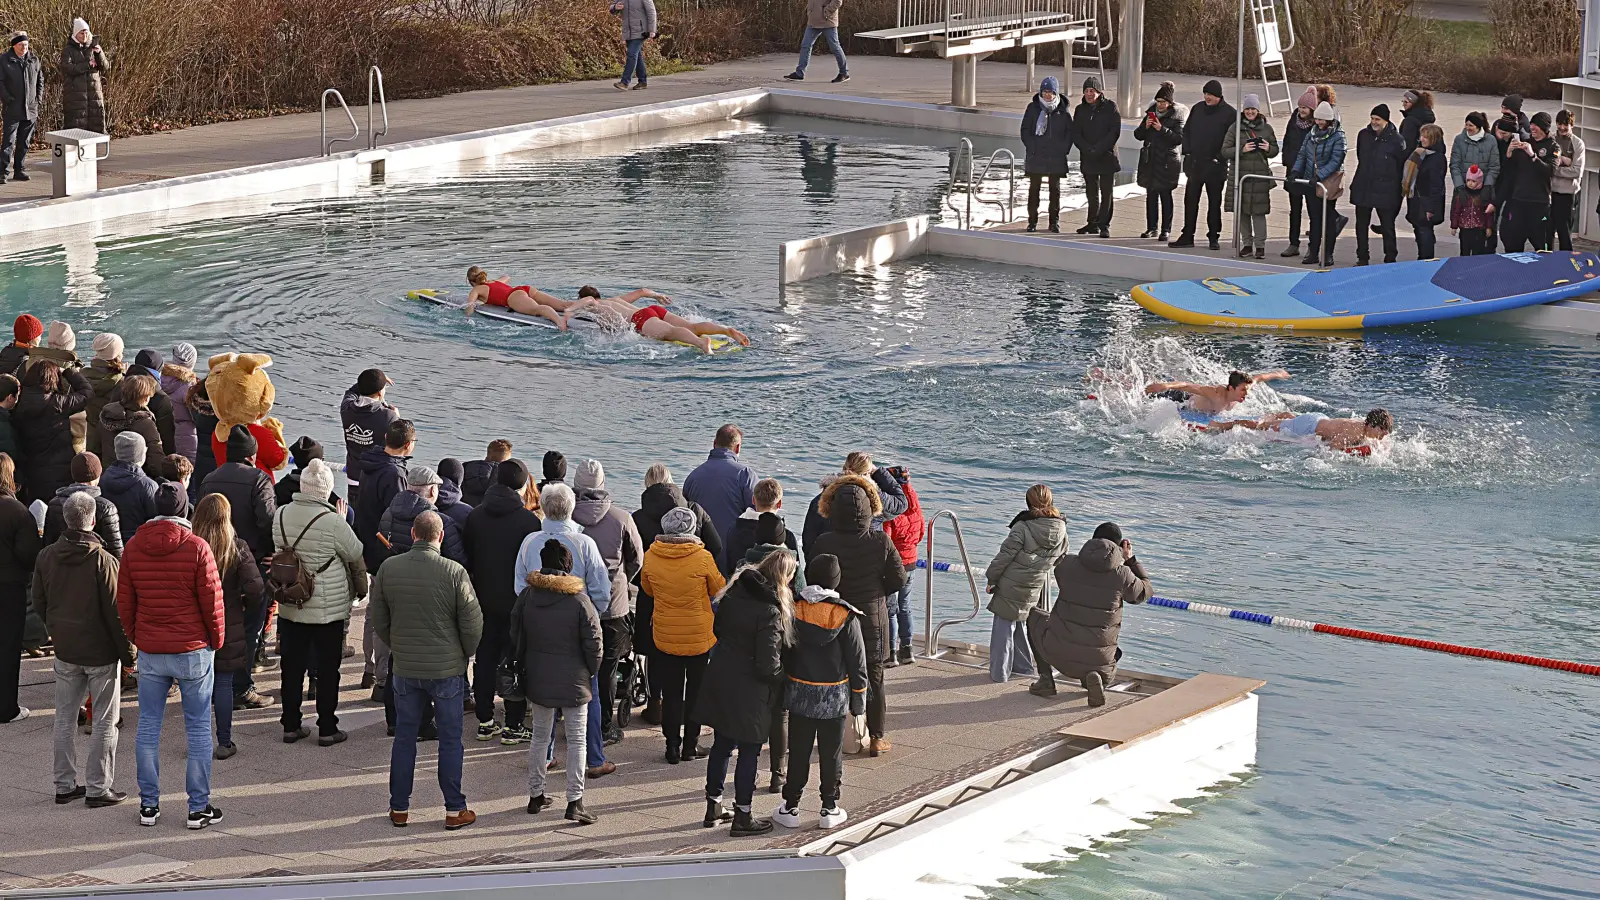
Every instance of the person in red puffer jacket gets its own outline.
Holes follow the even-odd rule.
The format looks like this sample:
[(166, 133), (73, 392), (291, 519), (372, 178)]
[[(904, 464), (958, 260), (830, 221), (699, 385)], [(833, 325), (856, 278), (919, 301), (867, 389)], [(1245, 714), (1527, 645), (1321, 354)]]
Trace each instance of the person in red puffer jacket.
[(896, 597), (889, 598), (889, 604), (891, 653), (888, 665), (913, 665), (911, 610), (910, 606), (911, 574), (916, 569), (918, 548), (924, 537), (925, 523), (918, 497), (909, 480), (909, 474), (903, 465), (888, 470), (905, 491), (908, 507), (905, 513), (884, 523), (884, 530), (891, 538), (906, 568), (908, 578)]
[(117, 606), (125, 633), (138, 649), (139, 721), (136, 743), (137, 779), (141, 797), (140, 825), (153, 826), (158, 822), (160, 793), (158, 755), (163, 716), (172, 684), (180, 689), (187, 743), (188, 828), (197, 830), (221, 820), (221, 812), (209, 803), (212, 754), (212, 702), (214, 652), (224, 646), (226, 619), (220, 580), (211, 549), (179, 514), (187, 507), (181, 488), (168, 482), (160, 486), (156, 501), (157, 517), (140, 526), (124, 550), (117, 582)]

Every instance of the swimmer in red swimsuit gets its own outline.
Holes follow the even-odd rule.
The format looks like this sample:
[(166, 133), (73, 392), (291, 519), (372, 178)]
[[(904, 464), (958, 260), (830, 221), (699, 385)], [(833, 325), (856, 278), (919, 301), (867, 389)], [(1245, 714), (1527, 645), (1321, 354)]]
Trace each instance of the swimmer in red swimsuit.
[[(692, 322), (670, 312), (659, 304), (671, 302), (666, 296), (648, 289), (640, 289), (618, 297), (602, 298), (594, 287), (585, 286), (580, 292), (580, 300), (568, 308), (565, 314), (567, 321), (581, 312), (593, 308), (600, 310), (603, 328), (611, 318), (615, 327), (624, 328), (630, 323), (637, 334), (659, 341), (684, 343), (709, 354), (713, 351), (708, 335), (727, 335), (745, 346), (749, 345), (749, 338), (736, 329), (714, 322)], [(631, 304), (638, 299), (652, 299), (660, 302), (643, 308), (636, 308)]]
[[(571, 304), (548, 295), (529, 286), (511, 286), (508, 276), (490, 280), (486, 271), (474, 265), (468, 271), (467, 277), (472, 289), (465, 308), (469, 317), (479, 305), (501, 306), (524, 315), (541, 317), (549, 320), (565, 331), (567, 326), (560, 309)], [(548, 304), (547, 299), (556, 302)]]

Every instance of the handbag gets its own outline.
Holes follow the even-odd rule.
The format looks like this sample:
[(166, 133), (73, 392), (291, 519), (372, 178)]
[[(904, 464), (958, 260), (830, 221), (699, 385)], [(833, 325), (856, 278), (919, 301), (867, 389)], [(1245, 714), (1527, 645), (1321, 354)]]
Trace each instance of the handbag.
[(870, 745), (870, 739), (867, 718), (864, 714), (860, 715), (849, 716), (843, 742), (843, 752), (848, 755), (866, 752)]
[(1340, 170), (1332, 174), (1317, 185), (1317, 189), (1319, 198), (1325, 198), (1330, 201), (1336, 201), (1341, 198), (1344, 192), (1344, 172)]
[(509, 655), (503, 659), (498, 667), (496, 675), (496, 691), (506, 702), (521, 702), (525, 700), (524, 671), (520, 661)]

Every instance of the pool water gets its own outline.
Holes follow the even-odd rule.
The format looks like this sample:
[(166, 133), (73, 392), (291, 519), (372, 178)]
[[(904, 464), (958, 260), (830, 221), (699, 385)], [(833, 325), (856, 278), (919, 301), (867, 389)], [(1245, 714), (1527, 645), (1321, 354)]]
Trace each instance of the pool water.
[[(1339, 338), (1210, 332), (1157, 322), (1128, 300), (1129, 283), (932, 258), (777, 288), (777, 242), (940, 209), (947, 190), (950, 136), (778, 118), (661, 141), (588, 145), (401, 177), (341, 199), (262, 204), (218, 218), (117, 226), (86, 249), (78, 237), (0, 258), (4, 313), (71, 320), (85, 349), (94, 330), (118, 330), (131, 349), (189, 340), (202, 350), (270, 351), (286, 431), (338, 447), (337, 397), (362, 368), (379, 363), (396, 381), (391, 398), (420, 424), (420, 458), (473, 457), (502, 435), (533, 461), (548, 447), (604, 461), (617, 496), (634, 498), (647, 465), (666, 461), (681, 482), (723, 420), (744, 425), (747, 461), (785, 482), (793, 521), (823, 475), (855, 448), (909, 467), (927, 509), (959, 513), (976, 566), (984, 566), (1033, 481), (1052, 485), (1076, 545), (1103, 519), (1120, 521), (1165, 596), (1592, 663), (1600, 654), (1600, 552), (1595, 523), (1600, 447), (1600, 347), (1593, 341), (1473, 321)], [(1002, 897), (1599, 897), (1600, 680), (1141, 607), (1125, 625), (1126, 666), (1183, 675), (1202, 670), (1263, 677), (1258, 768), (1244, 780), (1093, 854), (1039, 868), (1045, 879), (991, 890)], [(645, 284), (752, 334), (756, 348), (719, 359), (625, 338), (529, 331), (403, 300), (414, 287), (460, 289), (471, 263), (568, 296), (586, 282), (617, 291)], [(1391, 450), (1365, 460), (1247, 434), (1200, 436), (1174, 424), (1173, 410), (1103, 386), (1087, 401), (1084, 374), (1096, 367), (1133, 386), (1150, 377), (1215, 378), (1231, 367), (1291, 370), (1294, 380), (1256, 391), (1248, 409), (1358, 413), (1383, 404), (1401, 425)], [(959, 610), (966, 579), (941, 574), (935, 584), (941, 611)], [(986, 616), (959, 631), (984, 640)]]

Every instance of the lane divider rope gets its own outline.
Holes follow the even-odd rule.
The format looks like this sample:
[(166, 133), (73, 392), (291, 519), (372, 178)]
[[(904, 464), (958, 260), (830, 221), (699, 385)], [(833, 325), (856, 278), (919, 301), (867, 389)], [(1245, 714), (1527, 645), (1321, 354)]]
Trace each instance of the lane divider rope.
[[(1235, 609), (1213, 604), (1172, 599), (1156, 596), (1149, 601), (1150, 605), (1211, 615), (1267, 625), (1334, 635), (1348, 638), (1414, 647), (1432, 651), (1519, 664), (1600, 677), (1600, 665), (1467, 646), (1457, 644), (1332, 625), (1283, 616), (1270, 615)], [(933, 570), (963, 574), (967, 571), (964, 566), (934, 560)], [(918, 568), (927, 568), (927, 560), (918, 559)]]

